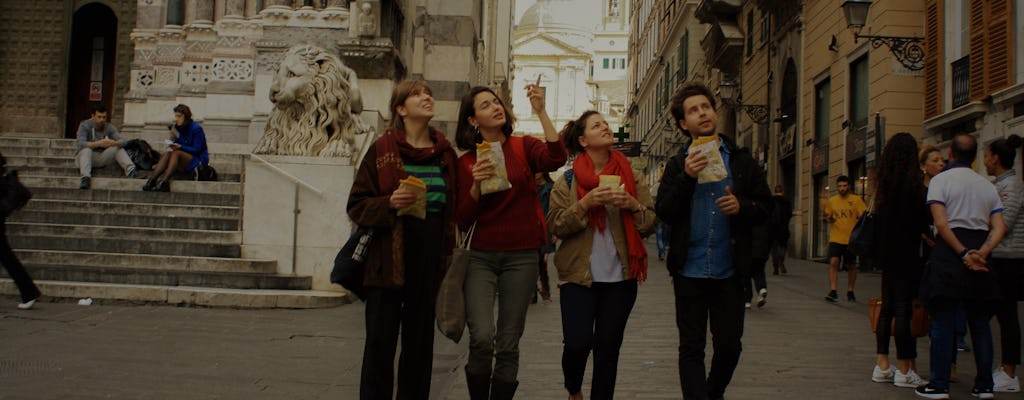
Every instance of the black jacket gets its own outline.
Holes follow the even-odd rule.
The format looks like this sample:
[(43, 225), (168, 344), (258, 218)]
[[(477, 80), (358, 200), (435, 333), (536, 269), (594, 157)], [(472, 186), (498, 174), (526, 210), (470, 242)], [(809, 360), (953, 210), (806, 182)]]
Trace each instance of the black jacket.
[[(757, 164), (747, 149), (740, 149), (727, 137), (718, 135), (730, 151), (729, 168), (733, 183), (730, 189), (740, 202), (740, 212), (730, 218), (730, 233), (733, 249), (734, 271), (743, 276), (748, 276), (752, 257), (752, 226), (759, 223), (766, 223), (771, 211), (772, 194), (767, 183), (765, 173)], [(668, 161), (660, 184), (656, 201), (656, 212), (660, 220), (671, 226), (672, 232), (671, 244), (666, 264), (670, 274), (679, 274), (687, 257), (689, 241), (692, 199), (698, 179), (691, 177), (685, 173), (685, 153), (681, 152)]]

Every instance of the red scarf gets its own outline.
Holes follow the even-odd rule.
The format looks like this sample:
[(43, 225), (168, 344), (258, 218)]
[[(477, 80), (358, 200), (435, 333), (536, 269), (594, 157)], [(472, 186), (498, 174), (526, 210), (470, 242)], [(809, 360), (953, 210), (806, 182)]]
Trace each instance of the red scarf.
[(443, 176), (448, 187), (454, 187), (456, 180), (455, 168), (456, 162), (455, 154), (451, 144), (441, 132), (431, 127), (430, 132), (434, 145), (429, 148), (415, 148), (407, 142), (405, 133), (389, 129), (375, 142), (376, 152), (376, 163), (380, 195), (389, 195), (398, 188), (400, 180), (407, 177), (404, 167), (403, 158), (419, 163), (425, 162), (440, 157), (440, 165)]
[[(647, 262), (647, 253), (639, 232), (635, 227), (632, 211), (626, 210), (619, 213), (622, 217), (626, 235), (630, 274), (641, 283), (646, 280), (648, 267)], [(621, 152), (611, 149), (608, 163), (601, 170), (600, 175), (620, 175), (625, 192), (637, 198), (637, 185), (628, 158)], [(599, 176), (595, 172), (593, 161), (587, 153), (581, 153), (573, 163), (573, 172), (577, 181), (577, 200), (581, 199), (591, 190), (597, 187), (599, 183)], [(597, 206), (588, 210), (589, 225), (603, 233), (607, 227), (607, 212), (605, 207)]]

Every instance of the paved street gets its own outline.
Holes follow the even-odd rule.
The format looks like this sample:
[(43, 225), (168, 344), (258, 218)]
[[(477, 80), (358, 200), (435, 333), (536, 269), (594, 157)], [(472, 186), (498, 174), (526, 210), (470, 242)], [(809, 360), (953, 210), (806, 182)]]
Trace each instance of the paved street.
[[(17, 311), (15, 298), (6, 297), (0, 315), (0, 399), (356, 399), (363, 337), (363, 305), (355, 304), (326, 310), (238, 310), (114, 304), (41, 303), (32, 311)], [(727, 399), (803, 399), (826, 394), (829, 399), (914, 399), (911, 390), (873, 383), (869, 379), (874, 359), (874, 340), (868, 326), (866, 299), (878, 295), (879, 275), (862, 274), (858, 286), (859, 303), (827, 304), (822, 298), (826, 291), (824, 264), (791, 260), (789, 276), (769, 276), (769, 301), (767, 307), (747, 312), (743, 355)], [(650, 282), (643, 285), (628, 328), (620, 362), (617, 399), (681, 399), (676, 367), (677, 343), (671, 287), (662, 264), (654, 257)], [(560, 319), (556, 296), (555, 303), (532, 305), (522, 348), (519, 399), (565, 399), (560, 366)], [(437, 335), (432, 399), (468, 400), (463, 373), (467, 338), (458, 346)], [(974, 369), (970, 353), (962, 353), (961, 383), (953, 385), (953, 398), (968, 398)], [(919, 341), (921, 375), (927, 376), (927, 340)], [(998, 398), (1021, 398), (1016, 395), (1002, 395)]]

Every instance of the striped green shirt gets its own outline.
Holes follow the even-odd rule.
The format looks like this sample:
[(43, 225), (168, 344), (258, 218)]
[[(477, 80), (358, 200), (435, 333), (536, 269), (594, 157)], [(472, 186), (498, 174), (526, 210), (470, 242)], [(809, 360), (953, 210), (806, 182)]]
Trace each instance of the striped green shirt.
[(424, 181), (427, 187), (427, 212), (441, 212), (446, 204), (446, 197), (445, 182), (442, 176), (441, 170), (439, 165), (433, 164), (418, 165), (405, 163), (404, 168), (407, 174), (414, 176)]

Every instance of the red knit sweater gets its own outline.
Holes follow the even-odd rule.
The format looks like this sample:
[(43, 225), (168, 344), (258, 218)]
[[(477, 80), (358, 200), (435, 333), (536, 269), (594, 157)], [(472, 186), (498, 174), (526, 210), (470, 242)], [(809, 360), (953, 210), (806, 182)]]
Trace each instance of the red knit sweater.
[[(472, 168), (476, 161), (476, 151), (469, 151), (458, 159), (458, 208), (456, 217), (460, 227), (465, 230), (477, 222), (471, 245), (472, 249), (488, 251), (507, 251), (536, 249), (545, 245), (546, 239), (545, 225), (537, 194), (534, 172), (551, 172), (564, 165), (567, 159), (567, 152), (561, 142), (545, 142), (532, 137), (511, 137), (503, 143), (502, 148), (512, 188), (508, 190), (484, 195), (477, 201), (472, 198), (470, 191), (473, 182)], [(512, 146), (522, 143), (528, 166), (524, 166)]]

